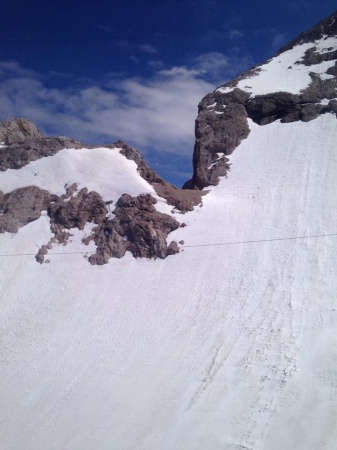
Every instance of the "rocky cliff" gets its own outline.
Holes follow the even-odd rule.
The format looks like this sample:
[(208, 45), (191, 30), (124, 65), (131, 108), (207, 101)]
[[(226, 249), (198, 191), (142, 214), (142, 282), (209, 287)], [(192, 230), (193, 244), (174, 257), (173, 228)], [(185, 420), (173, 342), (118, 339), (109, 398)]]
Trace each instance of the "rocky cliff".
[(231, 154), (244, 138), (248, 138), (249, 132), (248, 118), (260, 125), (266, 125), (277, 120), (282, 122), (307, 121), (313, 120), (322, 114), (330, 113), (337, 116), (337, 11), (310, 30), (303, 33), (280, 50), (274, 58), (252, 68), (235, 79), (221, 86), (203, 98), (199, 105), (199, 111), (195, 126), (196, 138), (193, 159), (193, 178), (184, 184), (187, 189), (202, 189), (210, 185), (217, 185), (221, 176), (225, 176), (229, 168), (227, 156)]

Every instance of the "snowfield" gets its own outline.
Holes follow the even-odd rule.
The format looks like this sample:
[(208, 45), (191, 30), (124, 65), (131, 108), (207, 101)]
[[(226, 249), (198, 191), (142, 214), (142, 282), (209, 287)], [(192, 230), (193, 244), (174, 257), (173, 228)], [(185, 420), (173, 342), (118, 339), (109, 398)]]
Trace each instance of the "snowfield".
[[(337, 48), (337, 37), (329, 37), (327, 38), (318, 40), (314, 43), (306, 43), (299, 45), (272, 58), (265, 64), (258, 67), (256, 72), (253, 76), (240, 80), (236, 87), (255, 96), (258, 95), (265, 95), (270, 93), (283, 91), (293, 94), (300, 94), (302, 90), (306, 89), (312, 81), (310, 74), (311, 72), (317, 74), (322, 80), (334, 77), (325, 73), (329, 68), (334, 66), (336, 60), (324, 61), (316, 65), (307, 66), (297, 63), (302, 61), (306, 51), (316, 46), (316, 53), (329, 53)], [(222, 93), (232, 92), (233, 88), (226, 87), (226, 88), (221, 87), (216, 90)]]
[[(189, 225), (170, 234), (169, 240), (185, 240), (181, 252), (164, 260), (136, 260), (129, 254), (104, 266), (91, 266), (80, 251), (93, 250), (80, 243), (81, 233), (90, 233), (90, 228), (74, 234), (73, 241), (68, 247), (54, 247), (47, 257), (50, 262), (39, 265), (31, 255), (50, 238), (49, 218), (45, 215), (21, 229), (16, 235), (0, 234), (0, 303), (1, 374), (0, 395), (0, 440), (2, 448), (8, 450), (158, 450), (271, 450), (334, 450), (337, 442), (337, 175), (337, 131), (335, 115), (325, 114), (312, 122), (276, 123), (261, 127), (250, 121), (251, 132), (231, 156), (232, 170), (203, 200), (203, 207), (179, 217)], [(0, 189), (5, 191), (28, 179), (46, 189), (61, 189), (66, 181), (78, 182), (98, 191), (107, 181), (80, 175), (64, 180), (64, 170), (53, 172), (55, 160), (66, 158), (65, 167), (77, 167), (82, 150), (65, 150), (56, 155), (34, 162), (19, 170), (1, 173)], [(130, 161), (123, 158), (114, 167), (127, 172), (129, 186), (149, 192), (153, 189), (140, 178)], [(99, 169), (104, 174), (111, 154), (98, 149), (103, 159)], [(87, 175), (93, 159), (82, 157), (81, 172)], [(111, 168), (109, 183), (120, 185), (119, 175)], [(108, 200), (117, 194), (101, 191)]]

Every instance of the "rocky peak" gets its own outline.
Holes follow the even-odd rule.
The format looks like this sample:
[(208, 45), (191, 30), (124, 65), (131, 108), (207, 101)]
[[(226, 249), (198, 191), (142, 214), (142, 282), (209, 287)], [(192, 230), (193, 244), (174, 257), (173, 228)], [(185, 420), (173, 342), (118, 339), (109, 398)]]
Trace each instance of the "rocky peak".
[(297, 37), (281, 48), (278, 53), (279, 54), (291, 49), (300, 44), (306, 43), (310, 43), (323, 38), (335, 36), (337, 35), (337, 11), (336, 11), (327, 18), (322, 20), (316, 25), (310, 29), (302, 33)]
[(10, 119), (0, 123), (0, 142), (7, 145), (24, 141), (28, 138), (43, 138), (43, 136), (32, 121), (22, 118), (16, 118)]
[[(310, 30), (303, 33), (284, 47), (271, 59), (246, 71), (235, 79), (221, 86), (203, 98), (199, 105), (199, 110), (195, 125), (195, 144), (193, 158), (193, 178), (184, 184), (184, 188), (193, 189), (202, 189), (210, 185), (217, 185), (220, 177), (225, 176), (230, 168), (228, 157), (250, 132), (248, 118), (260, 125), (266, 125), (276, 120), (286, 123), (297, 121), (308, 121), (316, 119), (319, 115), (329, 113), (337, 115), (337, 11)], [(302, 79), (303, 88), (295, 92), (291, 80), (294, 73)], [(303, 48), (302, 57), (298, 57), (298, 53), (291, 53), (294, 47)], [(272, 78), (271, 86), (269, 93), (264, 86), (268, 86)], [(266, 81), (256, 82), (259, 78)], [(282, 80), (289, 80), (288, 84)], [(269, 69), (271, 74), (268, 79)]]

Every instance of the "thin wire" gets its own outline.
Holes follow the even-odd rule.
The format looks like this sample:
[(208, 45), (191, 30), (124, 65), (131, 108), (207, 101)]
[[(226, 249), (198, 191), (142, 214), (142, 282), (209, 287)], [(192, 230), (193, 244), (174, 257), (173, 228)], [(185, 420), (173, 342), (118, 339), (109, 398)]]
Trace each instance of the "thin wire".
[(242, 244), (258, 243), (269, 242), (280, 241), (293, 240), (306, 239), (315, 238), (328, 237), (337, 236), (337, 233), (331, 233), (333, 234), (312, 235), (306, 236), (288, 237), (280, 238), (266, 239), (256, 240), (242, 241), (238, 241), (219, 243), (203, 244), (189, 245), (185, 245), (184, 248), (204, 247), (217, 246), (237, 245)]
[[(329, 234), (314, 235), (304, 236), (290, 237), (267, 239), (256, 240), (242, 241), (238, 241), (219, 243), (204, 244), (188, 245), (183, 245), (183, 248), (210, 247), (213, 246), (219, 246), (236, 245), (257, 243), (272, 242), (279, 241), (294, 240), (316, 238), (329, 237), (333, 237), (337, 236), (337, 233), (333, 233)], [(78, 251), (74, 252), (49, 252), (44, 256), (61, 255), (88, 254), (92, 252), (89, 251)], [(0, 254), (0, 257), (5, 257), (28, 256), (36, 256), (38, 253), (19, 253), (17, 254)]]

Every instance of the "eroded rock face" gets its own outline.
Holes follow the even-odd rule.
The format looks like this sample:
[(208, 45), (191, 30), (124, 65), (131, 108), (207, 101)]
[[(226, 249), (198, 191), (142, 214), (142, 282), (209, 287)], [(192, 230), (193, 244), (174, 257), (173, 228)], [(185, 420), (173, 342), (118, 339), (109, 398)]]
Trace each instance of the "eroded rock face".
[(77, 141), (63, 137), (44, 137), (37, 129), (33, 122), (29, 120), (19, 118), (17, 119), (10, 119), (0, 123), (0, 142), (4, 142), (4, 147), (0, 147), (0, 171), (5, 171), (8, 169), (18, 169), (38, 159), (56, 154), (60, 150), (66, 148), (79, 148), (84, 147)]
[[(329, 113), (336, 115), (337, 81), (337, 60), (335, 65), (327, 69), (323, 77), (313, 72), (309, 74), (312, 80), (309, 86), (297, 95), (286, 92), (275, 92), (265, 95), (258, 95), (254, 96), (236, 87), (241, 80), (250, 78), (258, 75), (263, 65), (254, 67), (221, 87), (231, 89), (230, 93), (219, 90), (207, 95), (200, 103), (198, 116), (196, 121), (195, 132), (196, 136), (193, 159), (193, 178), (184, 184), (184, 188), (195, 189), (202, 189), (210, 185), (217, 185), (220, 177), (225, 176), (230, 167), (226, 156), (230, 155), (243, 139), (249, 135), (248, 117), (260, 125), (266, 125), (278, 119), (283, 123), (298, 121), (306, 122), (316, 119), (319, 115)], [(337, 35), (337, 12), (321, 22), (314, 28), (302, 34), (281, 50), (278, 54), (290, 49), (299, 44), (311, 42), (325, 37)], [(302, 59), (294, 64), (309, 66), (337, 59), (337, 49), (327, 48), (322, 51), (318, 52), (315, 44), (305, 52)]]
[[(49, 242), (43, 245), (39, 250), (36, 256), (38, 262), (43, 263), (48, 252), (54, 243), (66, 245), (71, 235), (71, 229), (77, 228), (82, 231), (87, 223), (92, 223), (96, 225), (93, 229), (91, 235), (83, 239), (84, 244), (94, 241), (97, 248), (97, 252), (89, 257), (89, 263), (99, 265), (106, 264), (110, 258), (122, 258), (128, 250), (136, 257), (161, 258), (180, 252), (178, 246), (174, 241), (167, 245), (166, 239), (169, 233), (180, 227), (178, 222), (170, 216), (156, 211), (154, 205), (157, 201), (149, 194), (133, 197), (125, 193), (119, 200), (114, 211), (114, 218), (109, 218), (107, 204), (99, 194), (93, 191), (89, 192), (85, 187), (72, 196), (77, 185), (72, 185), (67, 190), (66, 194), (60, 197), (54, 196), (49, 198), (49, 203), (47, 210), (53, 235)], [(45, 209), (46, 205), (39, 201), (40, 211), (33, 220), (39, 217), (41, 209)], [(43, 195), (39, 192), (39, 198)]]
[(62, 137), (53, 137), (49, 138), (29, 137), (24, 141), (18, 142), (14, 142), (0, 149), (0, 171), (5, 171), (8, 169), (20, 169), (31, 162), (41, 158), (54, 155), (59, 151), (65, 148), (79, 148), (84, 147), (77, 141)]
[(46, 210), (49, 203), (53, 197), (45, 190), (43, 190), (35, 186), (30, 186), (18, 189), (6, 194), (0, 193), (0, 233), (8, 232), (15, 233), (23, 226), (39, 218), (42, 210)]
[(21, 118), (16, 119), (9, 119), (5, 121), (0, 123), (0, 142), (2, 142), (6, 145), (24, 141), (29, 138), (42, 138), (43, 136), (36, 127), (32, 121)]
[[(41, 263), (45, 261), (45, 257), (55, 243), (66, 245), (71, 237), (71, 230), (75, 228), (83, 230), (86, 224), (91, 223), (94, 227), (91, 235), (85, 239), (83, 243), (96, 242), (97, 252), (89, 258), (91, 264), (106, 264), (111, 257), (121, 258), (129, 250), (135, 257), (162, 258), (180, 251), (175, 241), (167, 245), (166, 239), (169, 233), (179, 227), (179, 223), (171, 216), (156, 211), (154, 205), (157, 201), (149, 194), (133, 197), (125, 193), (118, 202), (111, 218), (111, 208), (106, 207), (113, 201), (106, 201), (97, 193), (84, 188), (79, 191), (76, 183), (67, 187), (64, 195), (58, 196), (34, 186), (25, 187), (6, 194), (0, 191), (0, 232), (17, 232), (19, 228), (40, 217), (42, 211), (46, 210), (50, 219), (51, 239), (40, 248), (35, 258)], [(11, 169), (19, 169), (32, 161), (55, 154), (60, 150), (66, 148), (79, 148), (84, 147), (79, 142), (62, 137), (44, 138), (33, 123), (24, 119), (11, 119), (0, 124), (0, 141), (4, 146), (0, 148), (0, 171)], [(120, 141), (109, 147), (119, 147), (124, 156), (135, 161), (140, 175), (152, 185), (177, 211), (184, 212), (192, 210), (194, 205), (201, 203), (201, 194), (183, 191), (166, 182), (155, 172), (149, 168), (138, 151)]]
[(241, 140), (247, 137), (249, 133), (245, 103), (250, 95), (237, 88), (235, 88), (232, 92), (224, 94), (217, 91), (207, 95), (199, 104), (199, 111), (195, 126), (195, 132), (196, 138), (193, 157), (193, 169), (194, 167), (193, 179), (184, 184), (184, 189), (201, 189), (207, 186), (218, 184), (219, 177), (226, 175), (229, 168), (228, 160), (225, 156), (230, 154), (240, 144)]
[(166, 239), (168, 234), (178, 228), (179, 224), (173, 217), (156, 211), (154, 205), (156, 201), (150, 194), (146, 194), (136, 197), (132, 197), (125, 193), (118, 201), (116, 209), (114, 211), (115, 217), (104, 221), (94, 230), (94, 234), (90, 239), (94, 240), (97, 247), (97, 251), (95, 255), (90, 256), (89, 261), (93, 264), (105, 264), (112, 257), (122, 258), (126, 251), (130, 251), (135, 257), (158, 258), (164, 258), (169, 255), (177, 253), (179, 249), (176, 243), (172, 242), (167, 246)]

